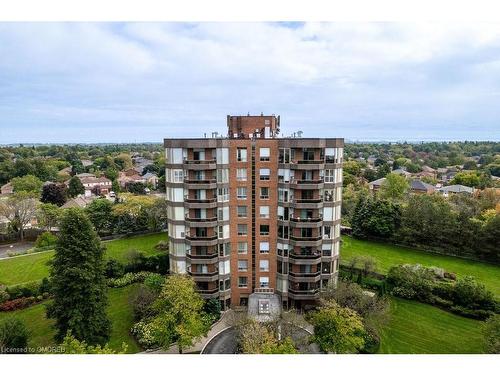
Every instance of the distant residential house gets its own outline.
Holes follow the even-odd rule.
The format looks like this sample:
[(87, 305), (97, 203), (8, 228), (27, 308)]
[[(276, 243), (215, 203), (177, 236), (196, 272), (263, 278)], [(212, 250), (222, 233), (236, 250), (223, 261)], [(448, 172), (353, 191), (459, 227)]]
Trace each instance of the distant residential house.
[(0, 187), (0, 191), (1, 195), (8, 195), (13, 193), (13, 187), (11, 183), (10, 182)]
[(83, 167), (88, 167), (93, 165), (93, 161), (89, 160), (81, 160)]
[(84, 208), (94, 200), (89, 197), (79, 196), (68, 200), (61, 208), (74, 208), (72, 207), (80, 208)]
[(450, 195), (457, 194), (473, 194), (475, 190), (474, 188), (465, 186), (463, 185), (449, 185), (451, 186), (446, 186), (439, 189), (437, 191), (444, 196), (447, 197)]
[(370, 165), (374, 165), (375, 162), (377, 158), (374, 156), (369, 156), (367, 159), (367, 163)]
[(146, 183), (150, 184), (153, 188), (155, 191), (158, 185), (158, 177), (155, 173), (149, 172), (142, 176), (146, 181)]
[(378, 191), (383, 183), (386, 179), (385, 177), (373, 181), (369, 183), (368, 182), (369, 190), (373, 193), (374, 193)]
[(95, 174), (89, 173), (79, 173), (81, 174), (76, 174), (76, 177), (80, 178), (93, 177), (95, 178), (96, 176)]
[[(140, 176), (135, 170), (131, 169), (119, 173), (119, 176), (117, 180), (120, 186), (120, 187), (125, 188), (130, 183), (134, 183), (139, 182), (145, 184), (147, 183), (147, 180), (143, 177), (145, 176)], [(130, 171), (134, 171), (134, 174), (130, 173)]]
[(92, 195), (104, 195), (109, 194), (112, 188), (112, 181), (105, 177), (98, 177), (93, 176), (91, 177), (81, 177), (80, 179), (85, 189), (85, 197), (89, 197)]
[(405, 177), (410, 177), (411, 175), (411, 173), (401, 168), (399, 168), (397, 169), (392, 171), (391, 173), (400, 174), (398, 175), (403, 175)]
[(426, 183), (420, 180), (415, 179), (410, 182), (410, 189), (412, 193), (419, 194), (430, 194), (434, 193), (436, 189), (433, 185)]

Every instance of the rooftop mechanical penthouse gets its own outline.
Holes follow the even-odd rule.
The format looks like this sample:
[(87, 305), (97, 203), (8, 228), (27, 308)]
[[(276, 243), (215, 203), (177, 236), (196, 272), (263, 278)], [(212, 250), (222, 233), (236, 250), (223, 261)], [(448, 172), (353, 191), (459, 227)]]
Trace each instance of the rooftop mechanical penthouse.
[(284, 307), (302, 307), (318, 299), (320, 289), (331, 283), (336, 283), (338, 275), (342, 178), (343, 138), (318, 138), (284, 137), (280, 135), (280, 116), (251, 116), (227, 116), (228, 136), (194, 139), (165, 139), (166, 163), (166, 183), (171, 272), (192, 275), (203, 298), (219, 298), (223, 307), (246, 305), (252, 293), (275, 293), (279, 295)]

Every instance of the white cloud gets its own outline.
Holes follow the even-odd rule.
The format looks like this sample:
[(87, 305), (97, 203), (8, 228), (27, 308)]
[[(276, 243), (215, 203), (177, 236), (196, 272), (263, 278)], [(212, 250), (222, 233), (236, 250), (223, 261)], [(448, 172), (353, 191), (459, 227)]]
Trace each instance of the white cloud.
[(283, 114), (285, 128), (303, 127), (319, 136), (322, 127), (335, 124), (334, 135), (358, 138), (372, 134), (399, 139), (415, 135), (415, 124), (432, 136), (453, 136), (443, 131), (443, 126), (464, 135), (471, 123), (478, 123), (470, 137), (480, 137), (493, 129), (493, 136), (500, 137), (495, 125), (500, 115), (497, 103), (500, 90), (500, 24), (451, 25), (447, 24), (337, 23), (312, 23), (289, 25), (265, 23), (217, 23), (183, 24), (179, 23), (85, 24), (11, 24), (0, 24), (0, 136), (16, 138), (16, 134), (5, 127), (17, 121), (27, 127), (51, 123), (55, 132), (66, 124), (86, 124), (97, 128), (104, 123), (108, 127), (165, 125), (165, 134), (178, 123), (190, 123), (190, 132), (197, 133), (224, 124), (225, 113), (274, 112)]

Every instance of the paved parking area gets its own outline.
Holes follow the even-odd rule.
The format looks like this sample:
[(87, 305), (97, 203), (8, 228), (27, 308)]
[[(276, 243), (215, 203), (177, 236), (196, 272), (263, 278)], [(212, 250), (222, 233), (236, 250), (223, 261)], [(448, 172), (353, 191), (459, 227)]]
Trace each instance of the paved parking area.
[(33, 242), (19, 242), (17, 243), (10, 244), (4, 245), (0, 245), (0, 258), (6, 258), (8, 257), (7, 252), (10, 251), (18, 252), (27, 250), (35, 246)]

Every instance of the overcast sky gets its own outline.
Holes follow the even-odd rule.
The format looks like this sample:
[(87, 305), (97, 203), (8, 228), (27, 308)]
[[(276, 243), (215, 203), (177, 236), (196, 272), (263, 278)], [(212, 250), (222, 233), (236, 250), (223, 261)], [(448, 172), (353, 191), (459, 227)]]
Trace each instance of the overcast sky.
[(331, 23), (314, 24), (292, 23), (200, 23), (110, 23), (40, 23), (36, 24), (0, 23), (0, 143), (39, 142), (159, 142), (166, 137), (198, 137), (215, 130), (225, 134), (226, 114), (280, 114), (282, 133), (288, 134), (301, 129), (306, 136), (344, 137), (349, 140), (500, 140), (500, 24), (447, 25), (443, 24)]

